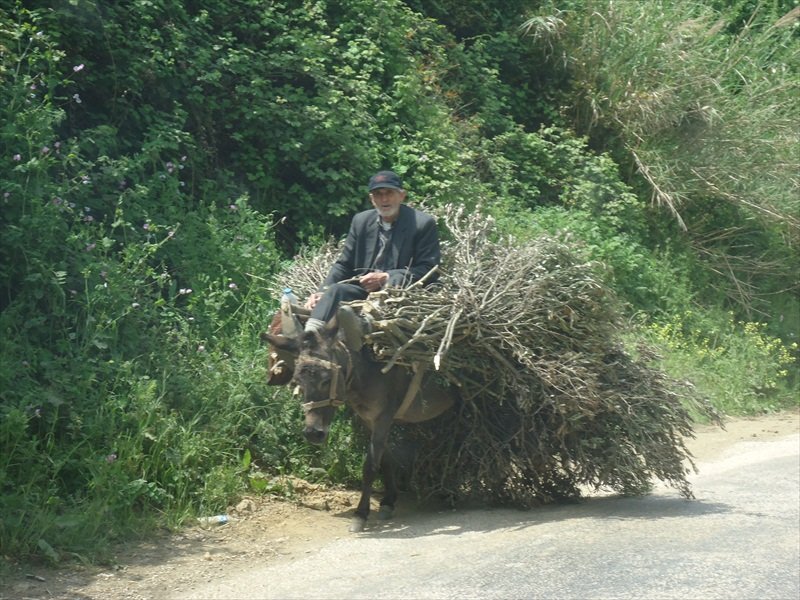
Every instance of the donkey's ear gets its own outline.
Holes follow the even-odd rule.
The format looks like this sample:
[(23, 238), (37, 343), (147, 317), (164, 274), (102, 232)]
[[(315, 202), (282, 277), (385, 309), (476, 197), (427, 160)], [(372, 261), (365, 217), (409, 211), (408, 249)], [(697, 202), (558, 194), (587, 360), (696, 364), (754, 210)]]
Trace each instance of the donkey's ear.
[(296, 355), (298, 355), (300, 351), (300, 346), (299, 342), (296, 338), (283, 336), (284, 335), (274, 335), (266, 332), (261, 334), (261, 340), (268, 343), (277, 349)]
[(335, 314), (331, 319), (327, 321), (321, 332), (325, 338), (331, 339), (335, 337), (338, 332), (339, 328), (339, 320)]

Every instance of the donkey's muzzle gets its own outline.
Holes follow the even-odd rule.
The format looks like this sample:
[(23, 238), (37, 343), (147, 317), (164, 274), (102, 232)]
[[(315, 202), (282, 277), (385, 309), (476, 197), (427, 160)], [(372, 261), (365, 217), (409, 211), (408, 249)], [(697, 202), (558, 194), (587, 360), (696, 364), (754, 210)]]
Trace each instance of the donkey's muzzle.
[(327, 436), (327, 430), (314, 427), (306, 427), (303, 432), (306, 439), (310, 443), (318, 445), (323, 443)]

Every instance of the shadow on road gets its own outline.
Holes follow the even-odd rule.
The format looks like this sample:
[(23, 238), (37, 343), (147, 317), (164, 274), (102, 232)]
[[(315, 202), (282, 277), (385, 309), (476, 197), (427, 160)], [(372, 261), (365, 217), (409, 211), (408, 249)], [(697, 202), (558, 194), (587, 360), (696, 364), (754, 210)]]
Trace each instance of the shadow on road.
[[(556, 504), (525, 510), (506, 508), (473, 507), (454, 509), (446, 509), (428, 504), (415, 505), (406, 499), (401, 499), (400, 507), (391, 521), (380, 521), (371, 515), (367, 528), (360, 536), (379, 538), (399, 537), (404, 538), (447, 534), (458, 535), (468, 532), (482, 532), (505, 529), (524, 529), (557, 522), (588, 519), (641, 520), (653, 521), (662, 519), (703, 517), (709, 515), (728, 513), (734, 510), (731, 506), (721, 503), (654, 495), (638, 497), (604, 496), (588, 498), (572, 504)], [(333, 515), (348, 520), (352, 515), (352, 510)]]

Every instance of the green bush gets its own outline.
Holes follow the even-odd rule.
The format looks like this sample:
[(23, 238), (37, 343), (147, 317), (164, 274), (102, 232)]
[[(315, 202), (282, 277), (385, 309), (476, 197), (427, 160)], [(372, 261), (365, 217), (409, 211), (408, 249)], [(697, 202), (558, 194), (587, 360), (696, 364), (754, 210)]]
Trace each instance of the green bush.
[(688, 310), (681, 314), (674, 314), (669, 321), (647, 323), (644, 330), (650, 339), (664, 349), (664, 367), (674, 376), (692, 381), (704, 396), (710, 398), (718, 409), (727, 414), (756, 414), (797, 406), (796, 381), (791, 381), (798, 368), (796, 341), (788, 344), (766, 332), (764, 323), (736, 321), (731, 313), (724, 314), (702, 313)]

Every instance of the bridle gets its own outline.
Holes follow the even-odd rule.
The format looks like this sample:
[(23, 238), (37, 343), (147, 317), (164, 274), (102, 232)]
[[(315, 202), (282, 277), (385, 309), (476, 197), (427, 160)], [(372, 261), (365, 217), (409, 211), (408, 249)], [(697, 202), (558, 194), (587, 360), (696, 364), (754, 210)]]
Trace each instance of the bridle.
[[(297, 364), (304, 363), (312, 364), (330, 370), (332, 373), (328, 396), (326, 399), (317, 401), (303, 403), (301, 406), (305, 413), (315, 409), (330, 406), (339, 407), (345, 404), (345, 400), (338, 396), (338, 391), (340, 375), (342, 369), (341, 365), (324, 359), (306, 356), (299, 360)], [(346, 352), (348, 361), (347, 368), (344, 379), (345, 388), (350, 380), (352, 373), (352, 360), (349, 352)]]

